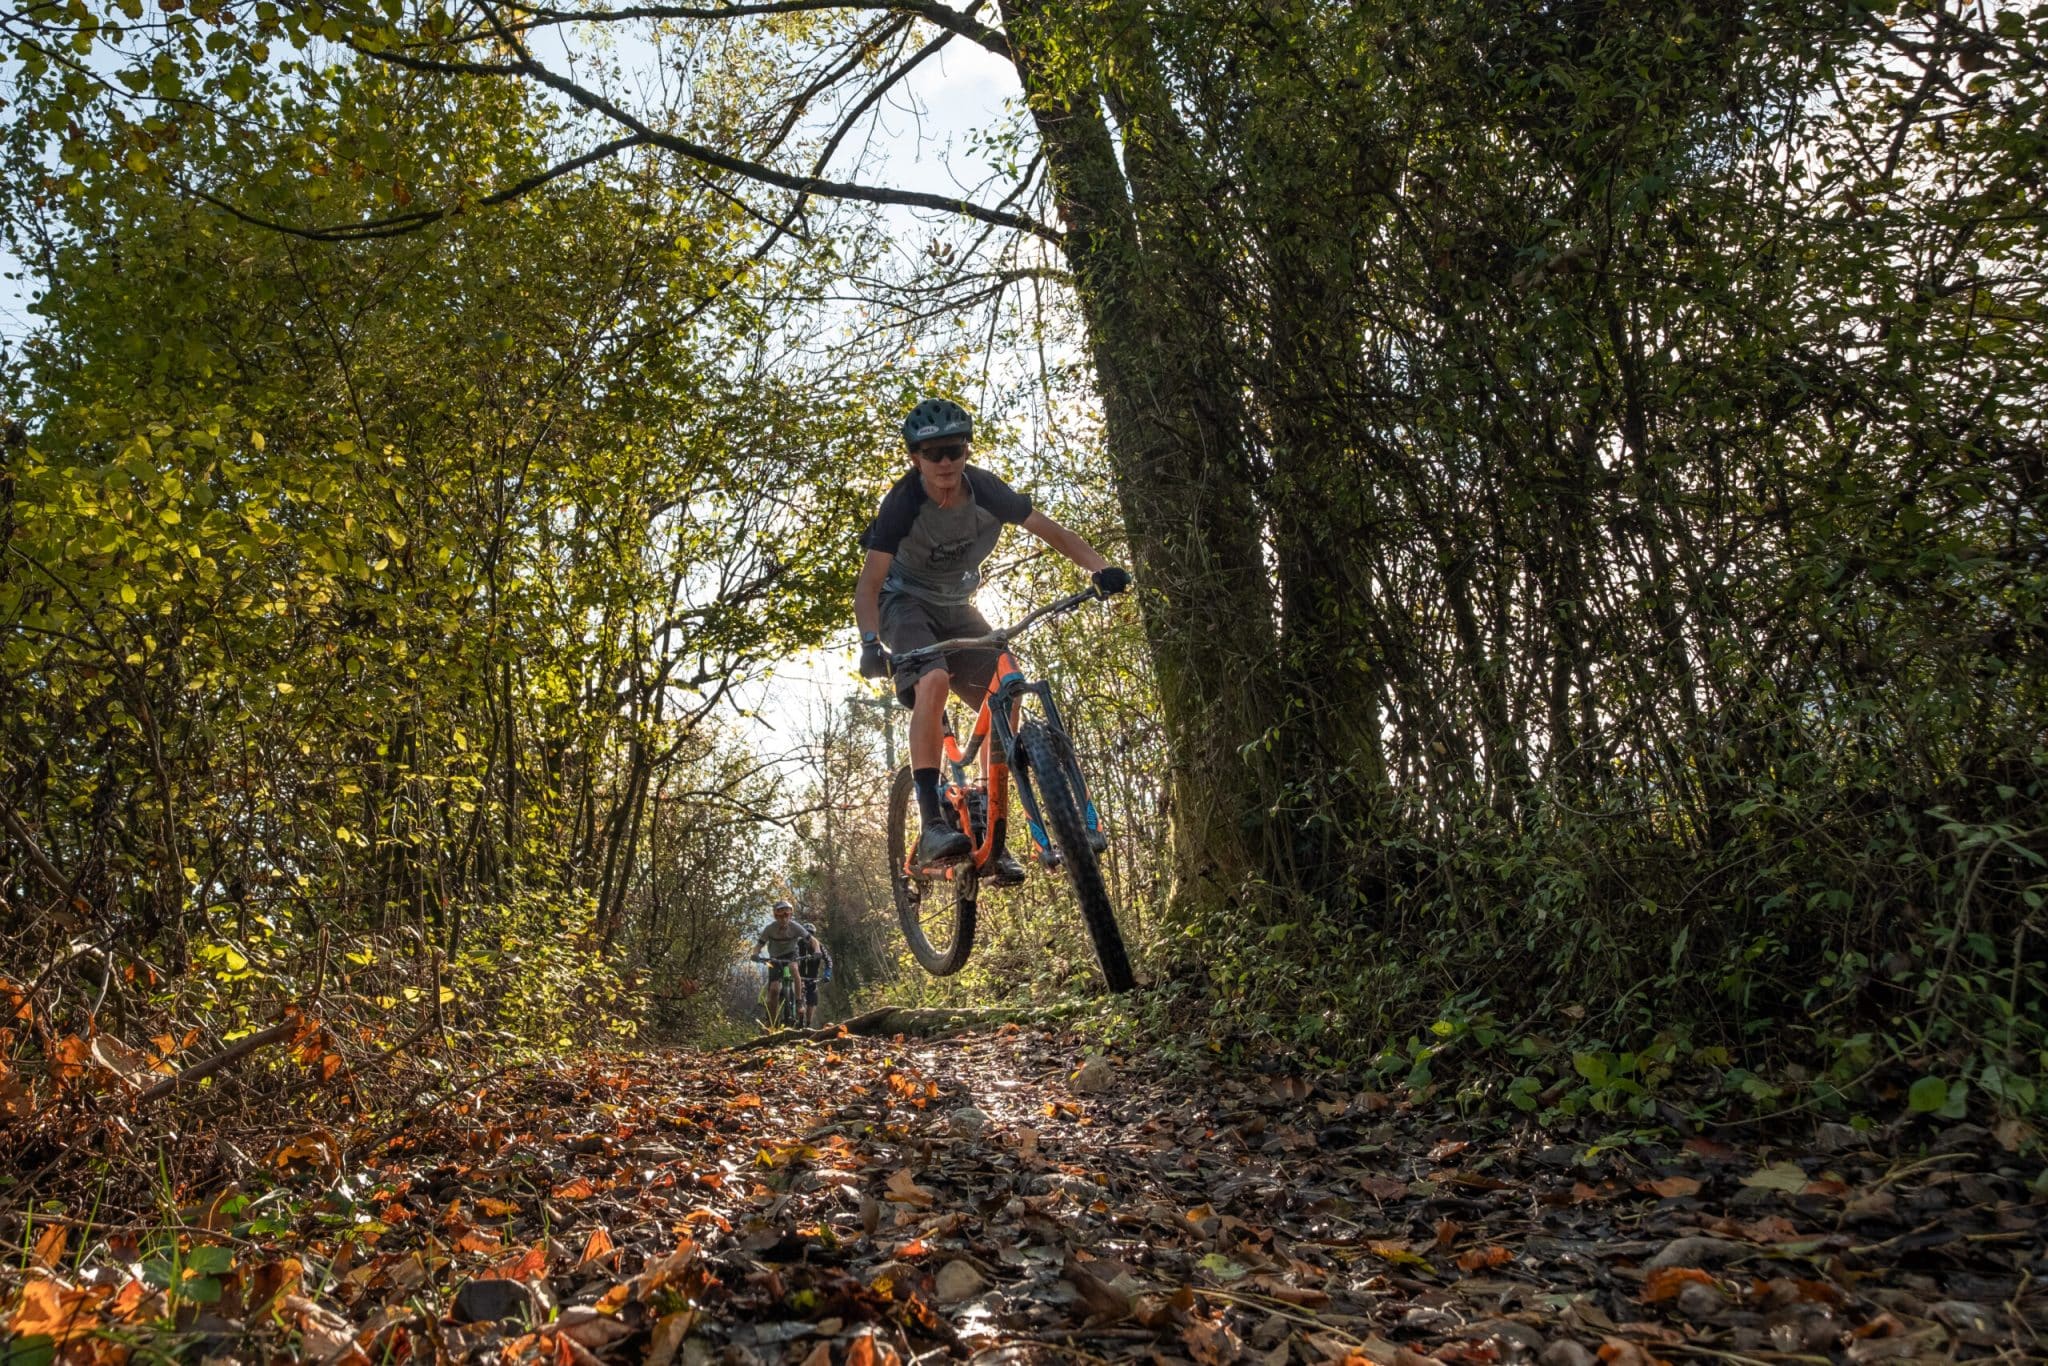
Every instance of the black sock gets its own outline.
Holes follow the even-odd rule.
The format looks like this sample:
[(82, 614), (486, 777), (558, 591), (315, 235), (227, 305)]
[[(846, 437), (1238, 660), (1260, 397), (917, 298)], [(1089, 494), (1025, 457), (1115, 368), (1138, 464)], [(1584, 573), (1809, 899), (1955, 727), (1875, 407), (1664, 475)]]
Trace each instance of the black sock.
[(940, 792), (941, 770), (935, 767), (914, 769), (913, 776), (923, 820), (926, 825), (937, 823), (940, 818)]

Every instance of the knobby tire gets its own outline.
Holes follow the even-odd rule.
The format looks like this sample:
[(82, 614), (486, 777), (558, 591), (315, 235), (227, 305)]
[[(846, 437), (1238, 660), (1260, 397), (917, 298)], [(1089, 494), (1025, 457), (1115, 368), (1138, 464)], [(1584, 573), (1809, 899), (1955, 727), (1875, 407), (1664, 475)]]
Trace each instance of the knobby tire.
[[(936, 977), (956, 974), (967, 962), (973, 946), (977, 920), (977, 903), (970, 890), (974, 881), (970, 873), (966, 883), (929, 881), (905, 874), (906, 860), (920, 833), (921, 823), (912, 771), (908, 766), (898, 769), (891, 790), (888, 813), (887, 836), (890, 881), (899, 922), (911, 952), (922, 967)], [(953, 895), (952, 930), (949, 943), (935, 945), (928, 939), (922, 917), (926, 897)]]
[(1026, 722), (1018, 736), (1018, 746), (1050, 838), (1061, 854), (1108, 987), (1117, 993), (1132, 990), (1136, 983), (1094, 849), (1089, 842), (1077, 790), (1049, 732), (1037, 721)]

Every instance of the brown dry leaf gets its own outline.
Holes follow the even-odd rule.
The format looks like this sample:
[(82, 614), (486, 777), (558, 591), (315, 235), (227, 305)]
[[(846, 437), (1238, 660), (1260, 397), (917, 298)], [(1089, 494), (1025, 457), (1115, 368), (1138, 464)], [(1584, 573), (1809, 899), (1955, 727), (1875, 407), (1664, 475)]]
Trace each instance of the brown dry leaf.
[(91, 1046), (91, 1056), (98, 1065), (125, 1085), (138, 1087), (153, 1076), (150, 1056), (131, 1047), (112, 1035), (101, 1034), (94, 1037)]
[(1092, 1273), (1069, 1254), (1063, 1267), (1062, 1274), (1078, 1293), (1091, 1318), (1107, 1322), (1119, 1321), (1131, 1315), (1132, 1303), (1128, 1297)]
[(1238, 1360), (1243, 1351), (1242, 1344), (1225, 1324), (1196, 1320), (1183, 1328), (1180, 1336), (1190, 1355), (1201, 1366), (1228, 1366)]
[(1408, 1183), (1398, 1177), (1374, 1175), (1359, 1178), (1358, 1184), (1361, 1191), (1377, 1200), (1385, 1201), (1404, 1198), (1408, 1192)]
[(518, 1203), (493, 1197), (485, 1196), (477, 1199), (477, 1206), (484, 1215), (492, 1217), (502, 1217), (516, 1215), (520, 1209)]
[(298, 1294), (289, 1294), (282, 1300), (281, 1313), (301, 1332), (304, 1355), (314, 1360), (352, 1361), (362, 1356), (356, 1347), (352, 1327), (338, 1314)]
[(1643, 1303), (1655, 1303), (1675, 1299), (1686, 1285), (1696, 1283), (1712, 1286), (1716, 1284), (1716, 1278), (1704, 1270), (1686, 1267), (1663, 1267), (1651, 1271), (1646, 1277), (1639, 1298)]
[(588, 1178), (578, 1177), (555, 1187), (552, 1192), (554, 1198), (571, 1201), (587, 1199), (598, 1193), (596, 1186)]
[(1469, 1273), (1501, 1266), (1513, 1260), (1515, 1254), (1505, 1246), (1494, 1244), (1467, 1251), (1456, 1258), (1456, 1264), (1460, 1269)]
[(26, 1117), (33, 1107), (33, 1098), (27, 1087), (15, 1078), (6, 1067), (4, 1063), (0, 1063), (0, 1118), (17, 1119)]
[(1772, 1215), (1738, 1225), (1740, 1233), (1750, 1241), (1767, 1244), (1794, 1241), (1802, 1236), (1789, 1219), (1778, 1215)]
[(1640, 1183), (1638, 1189), (1667, 1198), (1680, 1198), (1698, 1194), (1703, 1184), (1695, 1178), (1678, 1175), (1674, 1175), (1657, 1180)]
[(673, 1360), (694, 1323), (695, 1315), (693, 1311), (685, 1309), (667, 1314), (656, 1323), (644, 1360), (644, 1366), (668, 1366)]
[(730, 1109), (758, 1109), (763, 1107), (763, 1099), (757, 1094), (742, 1094), (731, 1099), (726, 1103)]
[(1328, 1307), (1332, 1298), (1321, 1290), (1298, 1287), (1276, 1277), (1262, 1274), (1249, 1277), (1242, 1284), (1245, 1289), (1254, 1290), (1270, 1298), (1303, 1308), (1318, 1309)]
[(78, 1036), (71, 1035), (57, 1041), (50, 1060), (55, 1077), (61, 1086), (68, 1086), (84, 1077), (92, 1060), (90, 1042)]
[(820, 1340), (803, 1360), (800, 1366), (832, 1366), (832, 1354), (830, 1342)]
[(251, 1311), (258, 1311), (283, 1296), (297, 1293), (303, 1277), (303, 1265), (297, 1257), (287, 1257), (263, 1263), (255, 1269), (249, 1279), (245, 1294), (245, 1302)]
[(37, 1265), (46, 1269), (55, 1269), (62, 1258), (69, 1239), (69, 1227), (62, 1224), (51, 1224), (36, 1237), (31, 1253), (31, 1259)]
[(1399, 1265), (1405, 1265), (1425, 1268), (1429, 1266), (1427, 1259), (1419, 1255), (1405, 1244), (1394, 1242), (1374, 1242), (1369, 1244), (1369, 1250), (1375, 1255), (1386, 1261)]
[(1471, 1146), (1469, 1141), (1446, 1139), (1435, 1144), (1428, 1152), (1428, 1159), (1433, 1162), (1441, 1163), (1467, 1150)]
[(108, 1288), (95, 1286), (72, 1289), (51, 1278), (38, 1276), (28, 1281), (22, 1288), (20, 1305), (7, 1326), (16, 1337), (46, 1336), (60, 1343), (92, 1333), (101, 1323), (100, 1307), (110, 1296)]
[(1463, 1230), (1463, 1226), (1454, 1220), (1444, 1219), (1435, 1226), (1435, 1246), (1439, 1249), (1448, 1249)]
[(505, 1251), (505, 1244), (498, 1238), (473, 1230), (462, 1234), (452, 1242), (452, 1249), (459, 1253), (468, 1253), (483, 1256), (495, 1256)]
[(936, 1198), (933, 1192), (917, 1184), (909, 1169), (905, 1168), (893, 1172), (887, 1180), (885, 1198), (893, 1202), (923, 1207), (933, 1206)]
[(1607, 1337), (1598, 1351), (1598, 1358), (1609, 1366), (1671, 1366), (1665, 1359), (1655, 1356), (1636, 1344), (1625, 1339)]

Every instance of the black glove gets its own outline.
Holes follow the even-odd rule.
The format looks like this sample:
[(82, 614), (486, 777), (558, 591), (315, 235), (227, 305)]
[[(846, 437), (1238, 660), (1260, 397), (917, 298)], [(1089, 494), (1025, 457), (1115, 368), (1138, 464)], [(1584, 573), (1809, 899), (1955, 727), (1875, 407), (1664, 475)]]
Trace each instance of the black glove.
[(891, 668), (889, 657), (878, 641), (863, 642), (860, 659), (859, 671), (863, 678), (880, 679), (890, 676)]
[(1103, 597), (1113, 596), (1126, 590), (1130, 584), (1130, 577), (1126, 570), (1118, 566), (1110, 565), (1092, 573), (1092, 583)]

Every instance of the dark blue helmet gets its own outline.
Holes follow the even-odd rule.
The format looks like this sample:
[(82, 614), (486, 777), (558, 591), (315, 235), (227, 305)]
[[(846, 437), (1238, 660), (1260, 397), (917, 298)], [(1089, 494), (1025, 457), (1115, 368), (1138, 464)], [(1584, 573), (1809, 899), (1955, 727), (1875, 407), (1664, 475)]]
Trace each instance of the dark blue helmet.
[(914, 449), (926, 441), (948, 438), (972, 438), (973, 418), (962, 406), (952, 401), (938, 398), (928, 398), (919, 402), (906, 417), (903, 424), (904, 437), (909, 448)]

